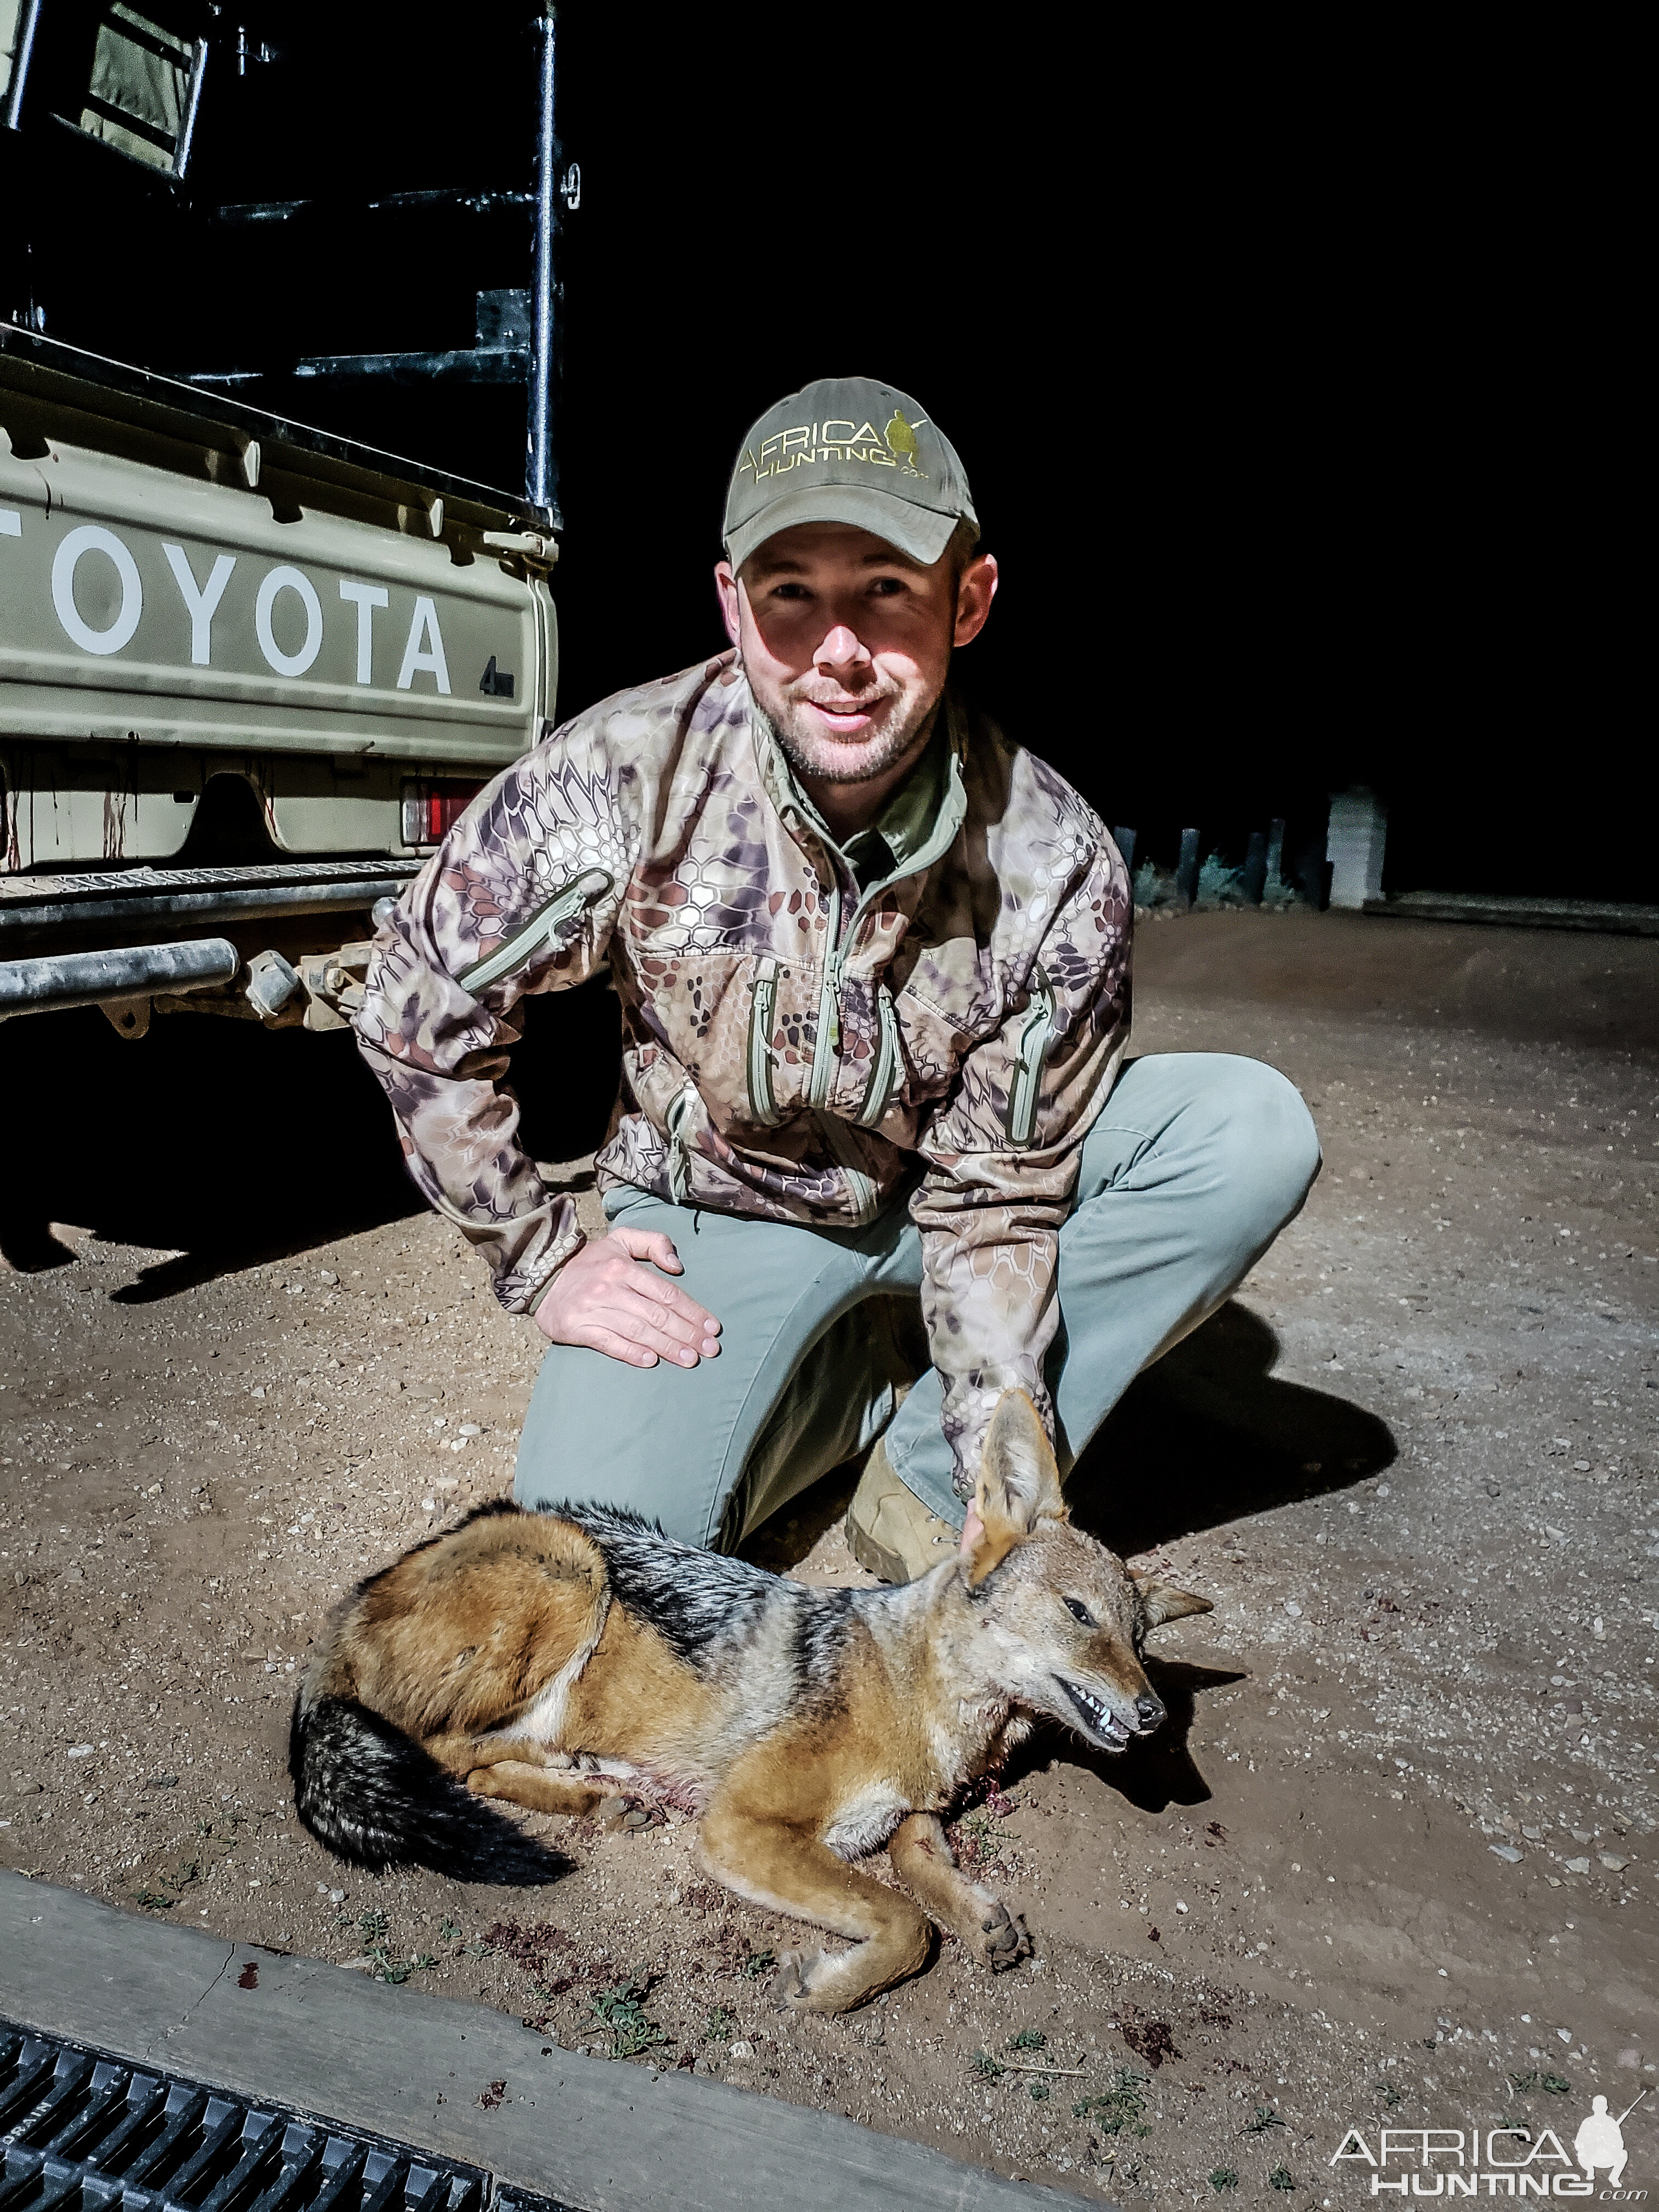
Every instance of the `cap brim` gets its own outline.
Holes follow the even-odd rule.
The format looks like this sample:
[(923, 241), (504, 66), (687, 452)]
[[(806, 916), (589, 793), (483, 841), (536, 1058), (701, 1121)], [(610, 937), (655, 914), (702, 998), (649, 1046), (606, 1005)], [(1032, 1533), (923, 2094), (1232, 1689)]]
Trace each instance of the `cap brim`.
[(786, 491), (758, 514), (732, 530), (726, 539), (726, 555), (736, 570), (766, 541), (785, 529), (812, 522), (842, 523), (865, 529), (921, 564), (931, 566), (941, 557), (960, 519), (977, 522), (973, 514), (939, 514), (876, 489), (822, 483)]

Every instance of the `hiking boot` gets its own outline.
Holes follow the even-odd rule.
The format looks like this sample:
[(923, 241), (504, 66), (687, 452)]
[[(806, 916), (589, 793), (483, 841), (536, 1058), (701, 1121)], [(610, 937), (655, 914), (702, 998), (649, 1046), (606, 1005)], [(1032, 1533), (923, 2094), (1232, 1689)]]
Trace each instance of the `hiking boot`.
[(893, 1471), (879, 1439), (872, 1449), (846, 1517), (846, 1536), (856, 1562), (890, 1585), (911, 1582), (954, 1554), (959, 1541), (958, 1532), (923, 1504)]

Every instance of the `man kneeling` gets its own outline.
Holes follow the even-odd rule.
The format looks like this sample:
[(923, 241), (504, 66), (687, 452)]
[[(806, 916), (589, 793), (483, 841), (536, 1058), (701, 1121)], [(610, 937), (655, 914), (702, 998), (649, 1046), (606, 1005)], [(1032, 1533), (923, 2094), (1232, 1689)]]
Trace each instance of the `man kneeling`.
[[(363, 1053), (388, 1092), (420, 1187), (486, 1255), (504, 1307), (532, 1315), (550, 1342), (520, 1446), (515, 1495), (531, 1505), (577, 1493), (640, 1511), (684, 1541), (726, 1550), (832, 1467), (866, 1456), (848, 1528), (855, 1557), (890, 1582), (924, 1572), (963, 1527), (989, 1416), (1006, 1390), (1030, 1394), (1068, 1469), (1133, 1376), (1213, 1312), (1302, 1204), (1321, 1162), (1311, 1118), (1291, 1085), (1261, 1063), (1212, 1054), (1126, 1060), (1133, 902), (1123, 862), (1093, 810), (1048, 766), (963, 705), (948, 684), (951, 657), (988, 620), (997, 586), (956, 451), (906, 394), (856, 378), (818, 383), (779, 404), (750, 430), (732, 477), (717, 584), (732, 651), (681, 675), (614, 696), (551, 733), (479, 795), (405, 895), (378, 943), (356, 1030)], [(517, 1105), (497, 1088), (521, 997), (580, 983), (607, 961), (623, 1012), (623, 1097), (598, 1170), (611, 1234), (591, 1243), (516, 1143)]]

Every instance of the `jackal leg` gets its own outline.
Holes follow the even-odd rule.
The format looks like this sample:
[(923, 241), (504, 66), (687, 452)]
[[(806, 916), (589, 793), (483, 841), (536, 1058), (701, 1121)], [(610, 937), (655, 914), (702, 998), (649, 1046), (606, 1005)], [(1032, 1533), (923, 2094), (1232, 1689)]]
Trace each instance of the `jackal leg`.
[(720, 1806), (718, 1797), (702, 1821), (698, 1844), (702, 1863), (712, 1875), (750, 1902), (823, 1926), (854, 1942), (858, 1948), (840, 1955), (816, 1950), (785, 1954), (766, 1993), (781, 2008), (828, 2013), (846, 2011), (920, 1970), (928, 1955), (933, 1933), (929, 1921), (908, 1899), (842, 1861), (824, 1844), (780, 1822)]
[(896, 1875), (934, 1920), (957, 1935), (970, 1958), (997, 1972), (1014, 1966), (1033, 1948), (1024, 1919), (1012, 1915), (993, 1892), (970, 1881), (957, 1868), (941, 1822), (932, 1814), (915, 1813), (902, 1820), (888, 1844), (888, 1856)]
[(508, 1760), (538, 1766), (552, 1763), (552, 1756), (544, 1746), (527, 1739), (459, 1731), (427, 1737), (421, 1747), (441, 1766), (463, 1779), (475, 1771)]
[(467, 1789), (482, 1796), (505, 1800), (533, 1811), (582, 1817), (593, 1811), (608, 1792), (603, 1786), (595, 1789), (588, 1778), (568, 1770), (556, 1770), (523, 1757), (524, 1746), (509, 1747), (508, 1755), (474, 1766), (465, 1778)]
[(422, 1747), (477, 1794), (520, 1804), (528, 1809), (581, 1816), (593, 1810), (605, 1793), (571, 1771), (568, 1762), (534, 1741), (508, 1736), (477, 1736), (463, 1732), (428, 1738)]

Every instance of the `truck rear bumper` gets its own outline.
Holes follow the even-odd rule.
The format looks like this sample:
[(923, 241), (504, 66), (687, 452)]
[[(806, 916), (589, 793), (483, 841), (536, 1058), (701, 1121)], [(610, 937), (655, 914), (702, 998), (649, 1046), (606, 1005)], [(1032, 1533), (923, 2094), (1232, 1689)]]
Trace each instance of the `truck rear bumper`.
[(83, 936), (169, 925), (198, 929), (299, 916), (368, 911), (380, 897), (399, 897), (422, 864), (416, 860), (372, 859), (367, 860), (284, 863), (236, 868), (157, 869), (144, 867), (91, 874), (0, 878), (0, 951), (32, 950), (41, 937)]

